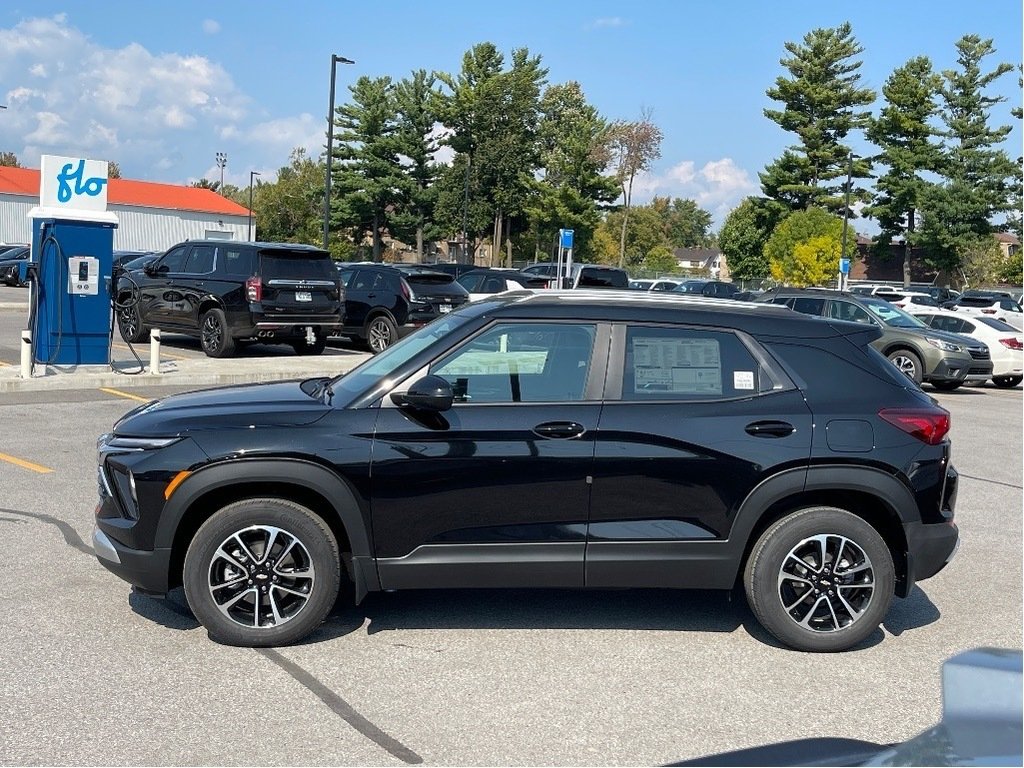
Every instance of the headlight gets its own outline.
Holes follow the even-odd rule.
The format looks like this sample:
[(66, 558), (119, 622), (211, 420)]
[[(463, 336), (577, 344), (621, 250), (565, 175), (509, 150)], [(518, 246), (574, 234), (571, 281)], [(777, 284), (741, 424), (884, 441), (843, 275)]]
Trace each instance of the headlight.
[(963, 347), (935, 337), (926, 337), (926, 341), (933, 346), (944, 351), (955, 352), (963, 352)]
[(118, 437), (108, 433), (97, 439), (97, 460), (99, 493), (101, 497), (115, 495), (113, 486), (116, 485), (124, 502), (129, 511), (135, 511), (131, 508), (138, 503), (134, 477), (129, 470), (113, 471), (107, 463), (107, 457), (163, 448), (179, 441), (181, 437), (161, 438), (146, 438)]

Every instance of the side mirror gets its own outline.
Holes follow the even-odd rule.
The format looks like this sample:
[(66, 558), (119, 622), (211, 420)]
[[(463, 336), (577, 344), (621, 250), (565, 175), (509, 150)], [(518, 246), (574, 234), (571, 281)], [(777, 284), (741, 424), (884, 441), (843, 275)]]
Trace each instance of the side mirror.
[(143, 270), (146, 275), (152, 277), (157, 274), (157, 268), (155, 264), (149, 263), (144, 266)]
[(454, 394), (452, 386), (446, 379), (432, 375), (428, 375), (414, 382), (406, 393), (392, 393), (391, 398), (394, 403), (401, 407), (409, 407), (426, 411), (441, 412), (449, 410), (452, 406), (454, 399)]

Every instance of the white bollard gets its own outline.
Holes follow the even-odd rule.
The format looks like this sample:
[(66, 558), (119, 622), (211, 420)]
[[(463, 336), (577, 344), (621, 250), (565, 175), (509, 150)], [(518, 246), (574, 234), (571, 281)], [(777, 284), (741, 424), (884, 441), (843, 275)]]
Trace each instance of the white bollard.
[(27, 379), (32, 377), (32, 359), (31, 355), (32, 351), (31, 331), (27, 330), (22, 330), (21, 337), (22, 341), (20, 359), (20, 372), (21, 378)]
[(150, 354), (149, 373), (152, 375), (160, 375), (160, 348), (161, 334), (160, 329), (152, 329), (150, 333), (151, 342), (150, 343)]

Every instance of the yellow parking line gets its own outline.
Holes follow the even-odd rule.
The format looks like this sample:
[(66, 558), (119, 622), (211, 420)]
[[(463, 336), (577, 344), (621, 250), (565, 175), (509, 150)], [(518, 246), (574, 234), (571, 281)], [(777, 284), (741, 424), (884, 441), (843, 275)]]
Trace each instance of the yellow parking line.
[[(185, 360), (192, 359), (186, 356), (166, 352), (163, 347), (161, 347), (160, 354), (161, 358), (167, 358), (177, 360)], [(131, 348), (124, 344), (115, 343), (112, 346), (118, 349), (131, 351)]]
[(50, 468), (6, 454), (0, 452), (0, 461), (4, 461), (41, 474), (52, 473), (54, 470)]
[(151, 402), (152, 398), (147, 398), (115, 389), (111, 388), (104, 388), (100, 387), (99, 391), (113, 395), (145, 403)]

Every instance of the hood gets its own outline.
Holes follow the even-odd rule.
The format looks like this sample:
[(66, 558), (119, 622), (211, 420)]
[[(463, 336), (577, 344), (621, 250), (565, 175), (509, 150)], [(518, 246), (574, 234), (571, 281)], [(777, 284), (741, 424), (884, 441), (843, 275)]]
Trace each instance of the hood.
[(961, 345), (964, 349), (971, 348), (986, 349), (985, 344), (977, 339), (966, 336), (929, 328), (925, 329), (922, 328), (912, 329), (921, 335), (939, 339), (954, 344)]
[(129, 412), (115, 424), (114, 431), (116, 435), (141, 437), (156, 436), (165, 437), (206, 430), (274, 426), (300, 426), (313, 423), (332, 409), (320, 399), (311, 397), (301, 387), (302, 381), (290, 381), (226, 387), (174, 395), (151, 402)]

